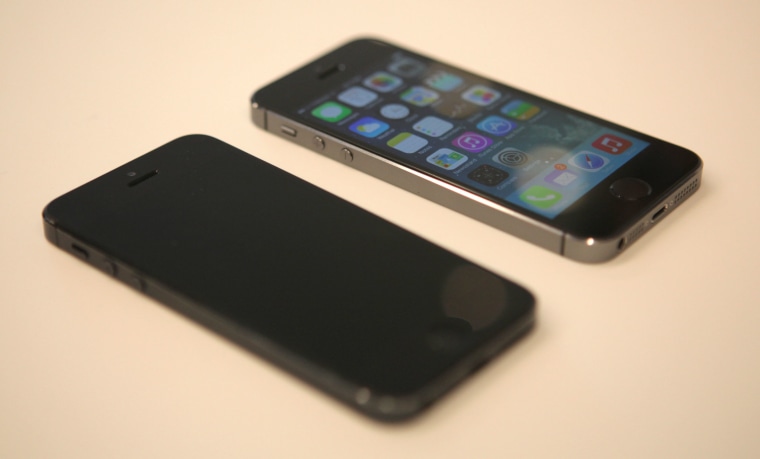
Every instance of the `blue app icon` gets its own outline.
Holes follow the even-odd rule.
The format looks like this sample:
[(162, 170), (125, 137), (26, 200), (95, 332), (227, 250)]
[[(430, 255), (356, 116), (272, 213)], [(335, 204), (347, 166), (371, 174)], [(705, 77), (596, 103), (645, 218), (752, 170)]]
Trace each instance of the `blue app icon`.
[(498, 136), (503, 136), (512, 131), (517, 125), (516, 123), (498, 116), (492, 115), (482, 120), (476, 127), (480, 130)]
[(365, 137), (372, 138), (376, 137), (382, 133), (389, 129), (389, 125), (378, 119), (370, 117), (364, 117), (350, 125), (349, 129), (352, 131)]
[(594, 153), (586, 151), (582, 151), (575, 155), (570, 159), (569, 164), (586, 171), (594, 172), (599, 170), (607, 164), (608, 160)]

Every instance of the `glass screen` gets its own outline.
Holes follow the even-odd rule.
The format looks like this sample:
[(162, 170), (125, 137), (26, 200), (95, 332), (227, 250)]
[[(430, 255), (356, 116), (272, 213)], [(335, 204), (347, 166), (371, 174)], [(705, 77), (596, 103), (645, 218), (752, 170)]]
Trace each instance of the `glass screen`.
[(605, 126), (529, 94), (504, 86), (452, 67), (403, 52), (396, 52), (388, 59), (362, 70), (360, 74), (300, 109), (298, 114), (372, 151), (378, 151), (410, 167), (430, 173), (485, 197), (525, 208), (547, 218), (554, 218), (617, 169), (649, 145), (644, 141)]

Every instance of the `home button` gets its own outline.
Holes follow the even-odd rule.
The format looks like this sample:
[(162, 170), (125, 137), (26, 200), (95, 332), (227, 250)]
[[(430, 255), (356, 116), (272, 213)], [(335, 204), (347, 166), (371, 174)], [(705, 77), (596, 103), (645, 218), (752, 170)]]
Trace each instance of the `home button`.
[(634, 201), (650, 195), (652, 191), (651, 186), (646, 182), (637, 178), (627, 177), (615, 181), (610, 187), (610, 191), (613, 196), (625, 201)]

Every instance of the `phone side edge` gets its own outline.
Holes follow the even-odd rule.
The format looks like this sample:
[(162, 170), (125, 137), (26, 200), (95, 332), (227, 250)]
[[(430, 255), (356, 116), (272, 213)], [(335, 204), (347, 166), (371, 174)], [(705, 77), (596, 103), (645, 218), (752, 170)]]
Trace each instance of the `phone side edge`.
[(48, 210), (47, 205), (43, 210), (42, 214), (43, 222), (43, 230), (45, 239), (54, 245), (58, 246), (57, 230), (54, 219), (50, 217), (47, 211)]

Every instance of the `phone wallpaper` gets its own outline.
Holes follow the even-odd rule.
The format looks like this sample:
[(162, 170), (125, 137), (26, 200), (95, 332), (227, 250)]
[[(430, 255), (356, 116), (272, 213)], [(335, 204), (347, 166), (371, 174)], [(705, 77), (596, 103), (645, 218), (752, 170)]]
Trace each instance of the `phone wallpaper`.
[(608, 128), (520, 92), (454, 68), (397, 51), (388, 61), (370, 68), (299, 110), (300, 117), (318, 121), (328, 132), (353, 139), (353, 143), (373, 151), (377, 151), (406, 165), (435, 175), (482, 196), (522, 207), (549, 218), (555, 217), (630, 159), (648, 146), (647, 142)]

